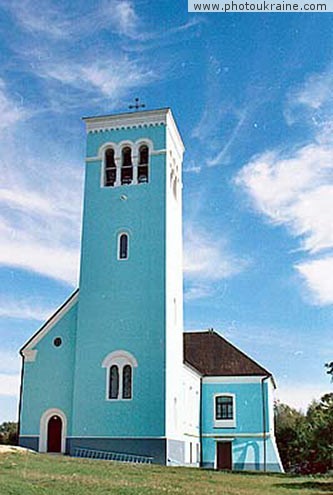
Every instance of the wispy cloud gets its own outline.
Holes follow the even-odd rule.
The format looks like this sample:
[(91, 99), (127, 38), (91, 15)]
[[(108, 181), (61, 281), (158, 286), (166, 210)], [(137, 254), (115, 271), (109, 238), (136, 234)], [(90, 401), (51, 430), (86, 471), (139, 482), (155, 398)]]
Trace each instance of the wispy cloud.
[[(1, 168), (2, 181), (3, 185), (0, 189), (0, 204), (2, 205), (0, 217), (0, 233), (2, 240), (0, 251), (0, 265), (16, 267), (37, 273), (72, 285), (76, 284), (78, 269), (81, 211), (82, 169), (72, 164), (65, 165), (61, 163), (61, 159), (52, 161), (50, 157), (36, 161), (26, 156), (22, 167), (17, 165), (15, 151), (8, 148), (2, 157)], [(48, 166), (44, 167), (46, 161)]]
[(184, 248), (184, 271), (185, 275), (188, 279), (215, 280), (219, 280), (230, 277), (242, 271), (248, 264), (245, 260), (240, 259), (230, 253), (226, 242), (223, 238), (211, 233), (204, 229), (195, 225), (188, 225), (185, 231)]
[(56, 41), (63, 41), (88, 35), (93, 33), (97, 30), (108, 30), (131, 38), (136, 36), (137, 31), (141, 26), (141, 22), (135, 10), (134, 3), (128, 0), (112, 0), (101, 2), (90, 9), (88, 5), (83, 8), (79, 3), (79, 8), (75, 9), (75, 5), (71, 6), (71, 11), (66, 11), (62, 5), (53, 3), (48, 0), (42, 0), (37, 4), (32, 0), (14, 0), (9, 3), (1, 0), (0, 4), (5, 8), (9, 10), (20, 27), (29, 33), (38, 35)]
[[(327, 250), (333, 250), (333, 218), (331, 213), (333, 209), (333, 141), (326, 131), (333, 120), (333, 108), (327, 86), (331, 80), (327, 73), (323, 76), (312, 77), (304, 83), (304, 87), (294, 92), (295, 105), (301, 103), (308, 111), (322, 109), (321, 116), (325, 116), (319, 126), (315, 125), (312, 141), (307, 144), (287, 150), (273, 150), (254, 157), (238, 174), (235, 183), (245, 189), (252, 201), (255, 208), (274, 224), (285, 226), (293, 236), (299, 240), (300, 248), (309, 255), (306, 259), (296, 264), (295, 268), (305, 281), (313, 296), (313, 302), (317, 304), (333, 304), (333, 269), (332, 257), (327, 254)], [(316, 253), (316, 259), (308, 258)]]
[[(10, 299), (7, 297), (5, 298), (1, 298), (0, 307), (0, 317), (13, 318), (31, 320), (41, 321), (45, 320), (54, 312), (54, 308), (50, 306), (45, 306), (38, 301), (28, 300), (23, 300), (20, 298), (19, 304), (17, 299)], [(0, 361), (1, 359), (1, 351), (0, 353)]]
[(213, 235), (206, 230), (196, 224), (189, 222), (185, 230), (184, 243), (184, 272), (187, 283), (185, 298), (189, 300), (204, 298), (212, 295), (216, 292), (219, 281), (226, 279), (238, 274), (248, 267), (249, 261), (236, 256), (232, 254), (226, 240), (216, 234)]
[(241, 111), (236, 124), (233, 129), (225, 144), (224, 144), (222, 148), (214, 157), (207, 159), (207, 166), (215, 166), (220, 164), (228, 158), (228, 154), (232, 145), (233, 145), (242, 129), (248, 115), (248, 109), (246, 108)]
[(7, 93), (5, 82), (0, 78), (0, 113), (1, 117), (0, 122), (0, 131), (3, 131), (7, 129), (28, 117), (29, 115), (28, 111), (20, 105), (13, 100)]

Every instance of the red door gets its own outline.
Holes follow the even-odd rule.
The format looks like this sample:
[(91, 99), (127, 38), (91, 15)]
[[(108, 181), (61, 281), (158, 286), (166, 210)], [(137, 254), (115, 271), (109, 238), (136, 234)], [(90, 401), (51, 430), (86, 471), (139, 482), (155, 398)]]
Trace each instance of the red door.
[(230, 442), (218, 442), (217, 445), (217, 469), (226, 469), (231, 470), (232, 468), (232, 443)]
[(60, 417), (54, 414), (49, 420), (48, 424), (47, 447), (47, 452), (61, 452), (62, 434), (62, 421)]

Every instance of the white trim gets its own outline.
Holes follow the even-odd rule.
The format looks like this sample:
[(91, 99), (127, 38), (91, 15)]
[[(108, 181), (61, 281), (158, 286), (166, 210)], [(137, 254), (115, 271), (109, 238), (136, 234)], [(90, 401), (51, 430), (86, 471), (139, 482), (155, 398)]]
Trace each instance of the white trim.
[(86, 157), (85, 160), (86, 163), (95, 162), (100, 161), (102, 159), (98, 156), (95, 156), (91, 157)]
[[(58, 309), (43, 327), (37, 332), (33, 338), (29, 341), (21, 348), (21, 352), (24, 357), (28, 354), (27, 351), (31, 351), (35, 349), (33, 349), (44, 337), (73, 306), (74, 306), (78, 299), (79, 292), (77, 289), (76, 293), (73, 293), (63, 305), (63, 306)], [(34, 358), (36, 358), (37, 350), (36, 351)], [(27, 360), (29, 361), (29, 357)]]
[[(102, 363), (102, 367), (106, 369), (106, 392), (105, 396), (106, 400), (111, 402), (118, 401), (125, 401), (127, 402), (133, 400), (133, 387), (134, 377), (133, 368), (138, 366), (136, 358), (131, 354), (124, 350), (118, 350), (113, 352), (112, 352), (105, 357)], [(109, 398), (109, 390), (110, 374), (110, 370), (113, 365), (118, 366), (119, 380), (118, 398)], [(126, 365), (130, 365), (132, 369), (131, 392), (131, 398), (122, 398), (123, 392), (123, 369)]]
[(202, 378), (202, 374), (201, 376), (200, 372), (190, 365), (188, 363), (184, 362), (183, 365), (183, 369), (188, 372), (194, 376), (198, 378)]
[[(124, 231), (120, 231), (122, 232), (118, 233), (117, 240), (117, 260), (120, 261), (127, 261), (129, 258), (129, 242), (130, 238), (128, 232)], [(126, 235), (127, 239), (127, 253), (126, 251), (127, 256), (125, 258), (121, 258), (120, 255), (120, 239), (122, 235)]]
[[(217, 428), (235, 428), (236, 426), (236, 402), (235, 395), (234, 393), (222, 392), (223, 393), (218, 393), (214, 394), (213, 398), (214, 402), (214, 427)], [(218, 397), (230, 397), (232, 398), (233, 408), (233, 418), (231, 419), (216, 419), (216, 398)]]
[(134, 368), (138, 366), (136, 358), (130, 353), (128, 351), (122, 350), (118, 350), (110, 353), (105, 357), (102, 363), (102, 367), (107, 368), (111, 366), (113, 364), (123, 364), (125, 360), (126, 365), (127, 364), (131, 364)]
[[(237, 433), (231, 432), (233, 433), (220, 433), (202, 434), (201, 437), (210, 438), (238, 438), (264, 438), (264, 434), (262, 432), (260, 433)], [(265, 433), (265, 438), (269, 438), (271, 436), (269, 433)]]
[[(94, 162), (98, 162), (102, 160), (103, 160), (103, 156), (100, 156), (96, 155), (98, 156), (87, 157), (85, 158), (85, 162), (87, 163)], [(162, 155), (167, 153), (167, 150), (165, 149), (156, 150), (152, 149), (150, 152), (151, 157), (152, 156), (155, 156)], [(151, 141), (149, 139), (145, 139), (146, 143), (147, 142)], [(110, 147), (112, 147), (111, 144)], [(108, 144), (110, 144), (109, 142)]]
[(241, 384), (256, 383), (261, 383), (262, 378), (266, 376), (267, 375), (263, 375), (261, 376), (211, 376), (203, 377), (202, 379), (203, 383), (226, 384), (237, 383)]
[(26, 349), (22, 351), (22, 355), (24, 356), (25, 360), (25, 362), (33, 362), (36, 360), (37, 354), (38, 351), (35, 348), (34, 350), (30, 349)]
[(42, 416), (41, 415), (40, 425), (39, 448), (39, 452), (47, 452), (47, 445), (48, 423), (51, 417), (55, 415), (59, 416), (62, 421), (62, 430), (61, 449), (61, 453), (65, 453), (66, 447), (67, 423), (67, 419), (65, 415), (62, 410), (55, 408), (51, 408), (44, 412)]
[[(173, 439), (165, 436), (134, 436), (136, 435), (130, 436), (111, 436), (97, 435), (91, 436), (81, 435), (77, 435), (75, 436), (69, 436), (66, 438), (101, 438), (120, 439), (124, 439), (128, 438), (133, 439), (131, 438), (146, 439)], [(24, 435), (27, 436), (29, 435)]]
[(169, 107), (150, 111), (130, 112), (119, 114), (97, 116), (84, 118), (87, 132), (90, 132), (102, 130), (114, 130), (130, 128), (143, 127), (158, 125), (166, 125), (167, 116), (170, 111)]

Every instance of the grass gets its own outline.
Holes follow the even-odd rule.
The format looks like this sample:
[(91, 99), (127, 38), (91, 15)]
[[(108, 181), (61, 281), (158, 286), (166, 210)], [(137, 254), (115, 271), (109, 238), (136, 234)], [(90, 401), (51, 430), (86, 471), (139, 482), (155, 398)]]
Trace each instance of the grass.
[(320, 476), (316, 477), (294, 477), (285, 475), (218, 472), (187, 468), (169, 468), (151, 465), (130, 465), (97, 460), (87, 460), (42, 454), (24, 453), (6, 453), (0, 455), (0, 495), (105, 495), (151, 495), (155, 494), (200, 495), (324, 495), (333, 494), (333, 477)]

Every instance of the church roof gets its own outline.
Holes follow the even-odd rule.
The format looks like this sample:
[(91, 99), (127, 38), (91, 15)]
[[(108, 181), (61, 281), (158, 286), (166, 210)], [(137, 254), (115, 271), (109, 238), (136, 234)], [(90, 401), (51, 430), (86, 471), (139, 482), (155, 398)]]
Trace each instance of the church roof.
[(184, 361), (205, 376), (272, 376), (271, 373), (257, 363), (237, 348), (216, 332), (211, 330), (200, 332), (184, 332)]

